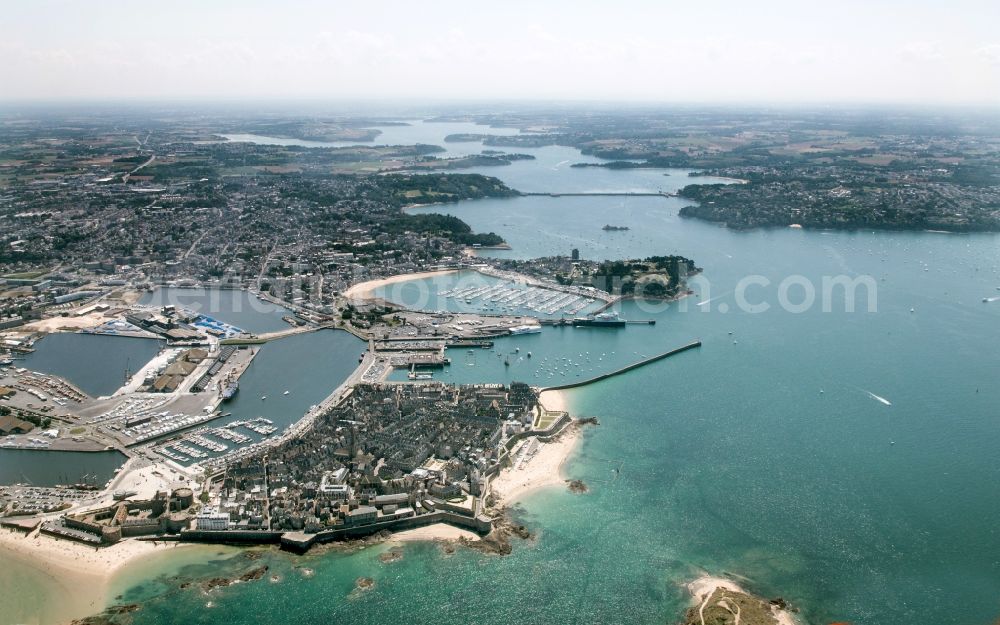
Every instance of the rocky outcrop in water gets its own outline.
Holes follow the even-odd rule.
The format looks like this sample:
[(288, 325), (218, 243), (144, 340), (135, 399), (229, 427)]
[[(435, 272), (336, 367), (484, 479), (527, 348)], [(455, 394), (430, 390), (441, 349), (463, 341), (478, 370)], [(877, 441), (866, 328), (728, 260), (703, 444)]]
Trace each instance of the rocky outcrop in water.
[(505, 516), (494, 523), (494, 527), (490, 533), (481, 539), (477, 540), (471, 540), (463, 538), (459, 540), (461, 544), (471, 549), (485, 553), (499, 555), (506, 555), (512, 552), (511, 538), (518, 538), (524, 540), (532, 538), (531, 532), (523, 525), (517, 523)]
[(101, 614), (72, 621), (70, 625), (115, 625), (116, 621), (115, 617), (121, 616), (135, 612), (141, 609), (141, 605), (132, 603), (134, 604), (125, 604), (112, 606), (105, 609)]
[(262, 578), (268, 570), (269, 566), (262, 566), (253, 569), (235, 578), (219, 577), (211, 578), (202, 582), (201, 586), (204, 591), (207, 592), (219, 587), (225, 587), (238, 582), (246, 582), (258, 580)]

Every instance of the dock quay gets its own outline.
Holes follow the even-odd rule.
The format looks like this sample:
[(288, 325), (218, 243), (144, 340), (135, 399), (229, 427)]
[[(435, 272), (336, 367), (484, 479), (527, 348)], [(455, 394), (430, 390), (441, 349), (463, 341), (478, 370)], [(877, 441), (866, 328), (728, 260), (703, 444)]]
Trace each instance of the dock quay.
[(446, 347), (451, 348), (476, 348), (489, 349), (493, 347), (495, 343), (491, 340), (473, 339), (460, 340), (451, 340), (446, 342)]
[[(540, 319), (538, 323), (542, 325), (561, 326), (574, 326), (574, 319), (570, 318), (562, 318), (558, 319)], [(655, 325), (656, 321), (655, 319), (649, 319), (647, 320), (623, 320), (619, 322), (626, 325), (630, 324), (645, 325)], [(611, 328), (615, 326), (607, 326)]]
[[(442, 345), (446, 348), (492, 348), (494, 344), (493, 340), (476, 338), (464, 339), (447, 339), (441, 338), (437, 339), (416, 340), (410, 339), (387, 339), (375, 341), (375, 350), (381, 352), (422, 351), (440, 351)], [(496, 336), (506, 336), (508, 332), (498, 330)]]
[(237, 350), (237, 346), (231, 345), (222, 345), (214, 363), (210, 367), (195, 383), (191, 388), (191, 392), (202, 392), (208, 389), (213, 379)]
[[(193, 372), (172, 393), (132, 392), (95, 403), (85, 415), (84, 424), (95, 428), (95, 432), (111, 438), (126, 448), (155, 441), (157, 444), (170, 437), (180, 435), (221, 417), (222, 387), (225, 378), (237, 379), (248, 369), (257, 353), (256, 349), (222, 345), (218, 352), (205, 357)], [(141, 375), (134, 376), (141, 383)]]
[(702, 346), (700, 339), (695, 341), (661, 354), (656, 355), (607, 373), (596, 376), (585, 380), (554, 386), (540, 388), (540, 391), (553, 390), (562, 390), (584, 386), (610, 378), (633, 370), (658, 361), (684, 352)]
[(223, 339), (219, 343), (226, 345), (260, 344), (298, 334), (313, 332), (323, 329), (335, 327), (328, 324), (319, 325), (307, 324), (291, 326), (287, 329), (270, 332), (244, 337), (234, 337)]
[(388, 365), (393, 368), (441, 368), (450, 364), (450, 360), (445, 354), (445, 341), (440, 339), (434, 340), (395, 340), (371, 341), (371, 351), (377, 354), (388, 354)]
[(374, 345), (375, 351), (384, 352), (423, 351), (432, 351), (436, 352), (441, 350), (444, 343), (441, 339), (435, 340), (431, 339), (425, 340), (398, 339), (375, 340)]
[(436, 353), (405, 353), (389, 357), (389, 365), (394, 368), (442, 368), (450, 363), (450, 359), (444, 356), (443, 345), (441, 351)]

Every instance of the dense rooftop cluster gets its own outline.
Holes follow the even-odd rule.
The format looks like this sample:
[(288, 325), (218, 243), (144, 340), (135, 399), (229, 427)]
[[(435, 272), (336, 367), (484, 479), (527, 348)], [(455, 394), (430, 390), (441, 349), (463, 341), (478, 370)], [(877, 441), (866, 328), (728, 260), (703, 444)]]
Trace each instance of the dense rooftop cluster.
[(320, 417), (308, 433), (229, 466), (219, 506), (235, 519), (256, 519), (259, 526), (269, 518), (271, 529), (329, 529), (358, 522), (354, 510), (372, 508), (373, 514), (367, 521), (392, 517), (402, 508), (418, 515), (443, 507), (470, 516), (476, 513), (485, 478), (497, 470), (510, 438), (531, 428), (537, 403), (536, 391), (522, 383), (457, 386), (432, 383), (417, 385), (357, 385), (349, 398)]
[[(500, 244), (503, 240), (495, 234), (476, 234), (460, 220), (442, 215), (407, 215), (403, 206), (517, 194), (495, 179), (479, 175), (441, 173), (369, 175), (374, 172), (412, 168), (440, 149), (434, 146), (384, 146), (316, 149), (226, 142), (212, 132), (236, 126), (226, 120), (166, 122), (128, 119), (111, 121), (97, 117), (67, 122), (51, 119), (0, 123), (0, 275), (32, 279), (57, 268), (63, 281), (45, 287), (74, 287), (93, 282), (139, 285), (171, 282), (204, 282), (261, 289), (277, 297), (331, 312), (337, 291), (360, 280), (414, 270), (459, 257), (464, 246)], [(5, 313), (13, 316), (32, 310), (62, 292), (6, 279), (3, 286), (19, 289)]]

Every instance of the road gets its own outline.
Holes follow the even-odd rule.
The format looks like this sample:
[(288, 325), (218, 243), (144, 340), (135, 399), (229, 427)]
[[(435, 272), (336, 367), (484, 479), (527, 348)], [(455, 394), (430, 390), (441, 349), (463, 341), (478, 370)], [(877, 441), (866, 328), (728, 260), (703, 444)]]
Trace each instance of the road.
[(207, 233), (207, 231), (201, 234), (192, 244), (184, 254), (182, 255), (181, 260), (186, 260), (192, 253), (200, 243)]
[(136, 172), (152, 163), (156, 158), (156, 154), (152, 154), (149, 159), (132, 170), (124, 175), (122, 179), (123, 183), (127, 183), (131, 175), (135, 174)]

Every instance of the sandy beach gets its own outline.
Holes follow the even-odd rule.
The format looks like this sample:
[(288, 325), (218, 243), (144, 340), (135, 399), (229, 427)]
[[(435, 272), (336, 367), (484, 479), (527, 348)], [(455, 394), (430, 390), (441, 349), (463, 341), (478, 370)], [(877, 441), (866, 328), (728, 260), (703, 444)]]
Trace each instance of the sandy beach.
[(569, 412), (567, 397), (565, 392), (556, 390), (543, 391), (539, 395), (539, 402), (546, 410), (553, 411), (558, 411)]
[[(538, 441), (539, 448), (532, 457), (516, 468), (512, 467), (503, 469), (491, 482), (493, 493), (503, 505), (510, 505), (526, 495), (540, 488), (565, 484), (566, 479), (562, 472), (563, 466), (576, 447), (581, 435), (577, 427), (571, 426), (564, 429), (562, 433), (554, 440), (547, 442)], [(545, 391), (540, 396), (540, 402), (545, 409), (556, 411), (566, 411), (568, 403), (564, 392), (558, 391)]]
[(342, 294), (347, 298), (357, 300), (370, 299), (374, 297), (374, 292), (379, 288), (388, 286), (393, 284), (432, 277), (457, 273), (459, 270), (451, 269), (431, 271), (408, 274), (402, 274), (382, 279), (368, 281), (357, 284), (351, 287)]
[(100, 612), (108, 605), (111, 580), (131, 563), (152, 553), (186, 548), (177, 543), (155, 543), (132, 540), (126, 540), (113, 546), (99, 549), (67, 540), (58, 539), (35, 532), (29, 535), (6, 528), (0, 528), (0, 563), (7, 563), (0, 575), (1, 585), (6, 589), (24, 577), (32, 582), (32, 588), (25, 590), (32, 594), (35, 601), (21, 601), (17, 598), (3, 598), (0, 602), (4, 607), (4, 615), (15, 622), (41, 625), (63, 623)]
[(402, 543), (422, 541), (435, 541), (439, 540), (454, 541), (464, 538), (471, 540), (478, 540), (479, 536), (474, 532), (443, 523), (434, 524), (393, 533), (387, 542), (392, 543)]
[[(705, 575), (685, 585), (692, 597), (694, 605), (700, 605), (704, 600), (719, 588), (752, 596), (754, 595), (731, 580), (724, 578)], [(775, 606), (771, 606), (771, 612), (779, 625), (798, 625), (792, 614)]]

